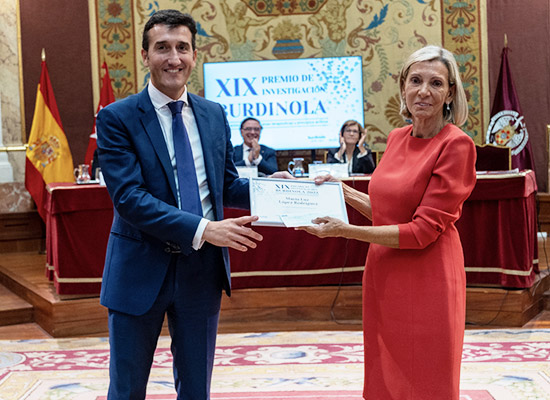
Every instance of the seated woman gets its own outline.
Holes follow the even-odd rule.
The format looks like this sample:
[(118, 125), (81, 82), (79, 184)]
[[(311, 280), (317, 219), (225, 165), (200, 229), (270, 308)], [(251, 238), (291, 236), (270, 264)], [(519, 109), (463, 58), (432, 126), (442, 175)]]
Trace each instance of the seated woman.
[(366, 133), (361, 124), (354, 120), (348, 120), (342, 126), (340, 132), (340, 147), (337, 149), (329, 149), (327, 156), (327, 163), (344, 163), (348, 162), (349, 173), (360, 173), (366, 174), (374, 172), (375, 166), (371, 150), (367, 146), (365, 142), (366, 137)]

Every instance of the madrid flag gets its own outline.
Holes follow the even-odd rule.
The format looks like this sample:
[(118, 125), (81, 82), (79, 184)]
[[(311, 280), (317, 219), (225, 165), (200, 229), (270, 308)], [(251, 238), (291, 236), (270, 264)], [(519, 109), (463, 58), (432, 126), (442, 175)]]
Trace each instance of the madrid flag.
[(511, 148), (512, 161), (512, 168), (518, 168), (519, 170), (528, 169), (534, 170), (534, 166), (528, 132), (524, 120), (515, 86), (511, 76), (511, 72), (508, 60), (508, 49), (506, 45), (502, 51), (500, 71), (491, 113), (491, 118), (486, 135), (486, 143), (502, 146), (506, 146)]
[(102, 86), (101, 86), (99, 102), (96, 113), (94, 119), (94, 125), (92, 133), (90, 135), (89, 142), (85, 158), (85, 164), (89, 164), (91, 172), (92, 168), (92, 162), (95, 150), (97, 149), (97, 135), (96, 131), (95, 118), (101, 109), (111, 103), (115, 101), (115, 99), (108, 70), (107, 62), (103, 62), (102, 69), (104, 69), (104, 74), (102, 80)]
[(37, 91), (34, 114), (26, 152), (25, 185), (36, 204), (40, 215), (45, 220), (44, 202), (46, 193), (45, 185), (55, 182), (74, 182), (72, 155), (65, 135), (62, 126), (47, 68), (44, 55), (42, 59), (40, 80)]

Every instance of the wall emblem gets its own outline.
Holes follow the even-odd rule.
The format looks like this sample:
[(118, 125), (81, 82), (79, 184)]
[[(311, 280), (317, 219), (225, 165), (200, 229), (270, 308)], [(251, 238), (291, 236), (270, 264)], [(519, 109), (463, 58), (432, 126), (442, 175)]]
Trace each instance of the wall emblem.
[(519, 154), (524, 148), (528, 140), (528, 133), (525, 125), (523, 116), (516, 111), (510, 110), (504, 110), (494, 115), (490, 121), (486, 136), (486, 143), (502, 146), (510, 147), (512, 156)]

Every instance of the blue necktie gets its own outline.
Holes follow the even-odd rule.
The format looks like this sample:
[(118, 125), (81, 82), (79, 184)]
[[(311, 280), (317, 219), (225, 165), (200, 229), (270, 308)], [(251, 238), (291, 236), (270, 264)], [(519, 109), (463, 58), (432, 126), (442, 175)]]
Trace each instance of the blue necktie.
[(172, 113), (172, 127), (178, 182), (182, 210), (190, 212), (194, 214), (202, 216), (202, 210), (192, 150), (186, 129), (183, 123), (182, 115), (183, 101), (168, 102), (168, 106)]

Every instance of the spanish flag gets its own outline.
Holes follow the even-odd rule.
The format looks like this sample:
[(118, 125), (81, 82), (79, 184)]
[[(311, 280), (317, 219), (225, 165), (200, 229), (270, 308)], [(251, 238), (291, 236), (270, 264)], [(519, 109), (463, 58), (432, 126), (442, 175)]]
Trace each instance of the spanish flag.
[(71, 152), (65, 135), (62, 126), (47, 68), (43, 50), (42, 57), (40, 82), (37, 89), (35, 108), (26, 154), (25, 179), (25, 185), (36, 204), (39, 213), (45, 222), (45, 215), (44, 204), (46, 194), (45, 185), (55, 182), (74, 182), (73, 164)]
[(85, 164), (89, 164), (91, 170), (94, 153), (97, 148), (97, 135), (96, 130), (95, 119), (97, 115), (102, 108), (115, 101), (115, 97), (113, 92), (107, 64), (104, 60), (102, 67), (104, 71), (100, 93), (99, 103), (97, 109), (94, 119), (94, 125), (92, 133), (90, 135), (89, 142), (87, 150), (85, 157)]

